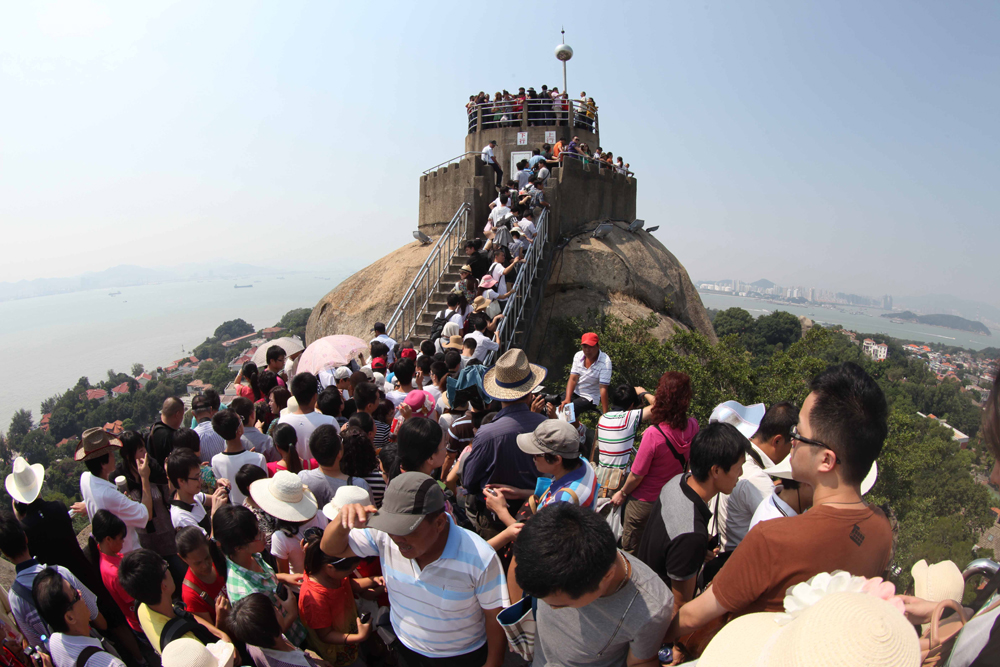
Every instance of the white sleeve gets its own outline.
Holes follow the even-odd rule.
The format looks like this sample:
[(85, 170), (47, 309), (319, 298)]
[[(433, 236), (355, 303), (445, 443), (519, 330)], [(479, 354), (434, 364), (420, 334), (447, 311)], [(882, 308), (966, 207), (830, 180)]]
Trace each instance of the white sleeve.
[[(488, 338), (484, 338), (478, 345), (483, 349), (487, 351), (499, 351), (499, 345), (493, 340)], [(477, 351), (479, 348), (477, 346)]]
[(289, 550), (287, 541), (295, 538), (288, 538), (286, 534), (279, 529), (272, 534), (271, 545), (271, 553), (275, 558), (286, 559), (288, 558)]
[(574, 374), (579, 375), (585, 370), (583, 367), (583, 351), (577, 352), (574, 356), (571, 368), (570, 375)]
[(104, 508), (121, 519), (129, 528), (140, 528), (145, 527), (149, 519), (147, 509), (143, 503), (132, 500), (122, 493), (116, 493), (108, 496), (103, 500), (108, 501), (108, 506)]
[(348, 543), (352, 551), (356, 556), (365, 557), (379, 556), (380, 552), (379, 545), (377, 540), (378, 532), (367, 528), (363, 529), (354, 528), (348, 533)]
[(599, 384), (604, 385), (610, 385), (612, 377), (612, 363), (609, 357), (608, 358), (607, 365), (602, 371), (599, 376)]

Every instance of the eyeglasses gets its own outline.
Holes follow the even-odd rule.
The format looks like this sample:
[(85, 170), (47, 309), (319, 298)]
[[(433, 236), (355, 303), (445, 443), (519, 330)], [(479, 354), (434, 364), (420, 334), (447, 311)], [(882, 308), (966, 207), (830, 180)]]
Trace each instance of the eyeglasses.
[(72, 588), (72, 593), (69, 602), (67, 606), (67, 612), (83, 597), (79, 589), (75, 588)]
[(201, 478), (199, 475), (198, 477), (190, 478), (192, 477), (186, 478), (184, 478), (188, 481), (194, 481), (201, 482)]
[(831, 450), (836, 456), (836, 451), (830, 446), (820, 441), (804, 437), (800, 435), (797, 429), (793, 428), (790, 435), (791, 440), (801, 442), (801, 443), (813, 446), (822, 447)]

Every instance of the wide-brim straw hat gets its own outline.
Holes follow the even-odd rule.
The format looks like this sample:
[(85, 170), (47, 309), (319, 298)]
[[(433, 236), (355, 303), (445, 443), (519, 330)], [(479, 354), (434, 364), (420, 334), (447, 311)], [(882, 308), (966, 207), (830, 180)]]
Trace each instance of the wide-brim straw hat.
[(286, 470), (279, 470), (269, 479), (261, 479), (252, 483), (249, 489), (251, 497), (263, 511), (278, 519), (293, 522), (301, 522), (314, 518), (318, 508), (318, 503), (315, 497), (297, 475)]
[(729, 667), (733, 665), (760, 667), (855, 667), (860, 664), (875, 667), (918, 667), (920, 663), (920, 643), (916, 633), (903, 614), (890, 603), (867, 593), (841, 592), (827, 595), (785, 625), (779, 625), (776, 620), (782, 613), (757, 613), (741, 616), (729, 622), (711, 641), (698, 661), (698, 667)]
[(466, 272), (471, 274), (472, 272), (472, 268), (471, 266), (467, 264), (468, 265), (464, 265), (460, 268), (460, 272)]
[(30, 464), (22, 457), (18, 456), (14, 462), (11, 474), (6, 477), (5, 483), (6, 489), (11, 498), (18, 502), (29, 504), (35, 500), (39, 495), (44, 477), (44, 467), (40, 464)]
[(123, 443), (117, 438), (113, 437), (100, 427), (85, 430), (73, 458), (77, 461), (81, 461), (88, 460), (99, 457), (110, 451), (121, 448)]
[(464, 338), (460, 335), (454, 335), (449, 337), (449, 342), (442, 347), (449, 349), (462, 350), (464, 346)]
[(205, 645), (194, 639), (181, 637), (171, 642), (163, 651), (161, 660), (163, 667), (228, 667), (233, 664), (235, 655), (235, 646), (231, 643), (221, 641)]
[(519, 400), (531, 392), (535, 387), (543, 382), (547, 374), (547, 369), (539, 365), (529, 363), (527, 356), (522, 349), (512, 348), (503, 354), (498, 360), (495, 366), (488, 370), (483, 378), (484, 391), (489, 397), (499, 401), (508, 402)]
[(473, 304), (474, 312), (479, 312), (488, 308), (492, 302), (491, 300), (483, 296), (479, 296), (474, 299)]
[(345, 506), (351, 504), (359, 504), (367, 506), (370, 503), (371, 499), (368, 493), (365, 489), (352, 485), (345, 485), (338, 488), (332, 499), (323, 507), (323, 513), (328, 519), (332, 521), (336, 520), (339, 515), (340, 510)]

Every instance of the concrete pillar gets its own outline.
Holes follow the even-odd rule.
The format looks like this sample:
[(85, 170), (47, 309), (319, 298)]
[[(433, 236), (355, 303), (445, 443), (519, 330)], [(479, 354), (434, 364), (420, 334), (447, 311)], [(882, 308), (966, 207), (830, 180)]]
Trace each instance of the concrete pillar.
[(477, 111), (476, 132), (478, 133), (482, 131), (483, 115), (483, 105), (477, 105)]

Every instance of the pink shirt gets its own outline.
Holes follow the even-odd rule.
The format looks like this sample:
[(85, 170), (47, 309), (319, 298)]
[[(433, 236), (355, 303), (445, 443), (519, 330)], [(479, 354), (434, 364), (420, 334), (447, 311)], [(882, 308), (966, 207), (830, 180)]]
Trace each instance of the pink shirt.
[(643, 476), (642, 480), (630, 495), (635, 499), (655, 503), (663, 486), (673, 477), (683, 471), (681, 464), (671, 451), (666, 442), (664, 434), (671, 438), (671, 442), (676, 450), (685, 460), (689, 460), (690, 443), (699, 430), (697, 419), (690, 417), (687, 426), (681, 431), (674, 429), (664, 422), (658, 425), (660, 430), (651, 425), (645, 431), (631, 469), (632, 473)]
[(111, 594), (113, 598), (125, 615), (130, 627), (137, 632), (142, 632), (142, 628), (137, 617), (135, 601), (123, 588), (119, 582), (118, 571), (122, 556), (118, 555), (111, 556), (101, 552), (100, 557), (100, 573), (105, 586)]

